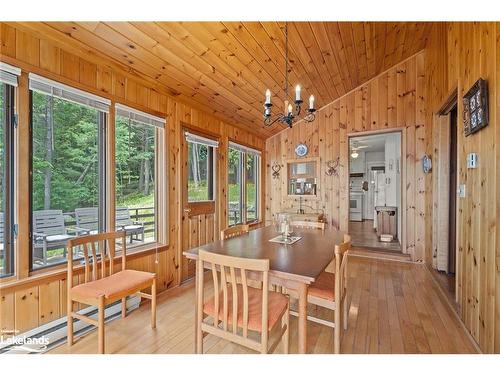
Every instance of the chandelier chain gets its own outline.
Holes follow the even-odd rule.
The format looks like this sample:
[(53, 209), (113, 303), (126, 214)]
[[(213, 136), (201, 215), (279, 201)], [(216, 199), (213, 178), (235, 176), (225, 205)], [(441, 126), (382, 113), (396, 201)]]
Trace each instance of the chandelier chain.
[[(280, 122), (290, 127), (297, 119), (301, 113), (301, 106), (303, 102), (301, 99), (300, 94), (301, 89), (299, 85), (295, 88), (295, 100), (289, 102), (289, 72), (290, 68), (289, 55), (289, 46), (288, 23), (289, 22), (285, 21), (285, 82), (284, 80), (285, 106), (284, 111), (273, 119), (272, 118), (271, 109), (272, 105), (271, 100), (271, 92), (268, 88), (266, 91), (266, 100), (264, 104), (264, 126), (272, 126), (275, 122)], [(314, 97), (312, 94), (309, 99), (309, 107), (306, 116), (301, 119), (307, 122), (314, 122), (316, 109), (314, 107)], [(294, 109), (292, 103), (296, 104)]]
[(285, 22), (285, 100), (288, 100), (289, 96), (288, 88), (289, 84), (288, 79), (288, 73), (289, 69), (288, 64), (289, 64), (288, 53), (288, 22)]

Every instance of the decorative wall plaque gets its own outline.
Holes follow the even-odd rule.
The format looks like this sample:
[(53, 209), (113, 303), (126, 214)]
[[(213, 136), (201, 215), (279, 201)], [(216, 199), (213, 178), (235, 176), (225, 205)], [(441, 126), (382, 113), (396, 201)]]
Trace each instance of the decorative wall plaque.
[(487, 80), (479, 79), (463, 97), (463, 104), (464, 108), (463, 115), (465, 137), (472, 134), (488, 125), (489, 116), (488, 107), (488, 93)]

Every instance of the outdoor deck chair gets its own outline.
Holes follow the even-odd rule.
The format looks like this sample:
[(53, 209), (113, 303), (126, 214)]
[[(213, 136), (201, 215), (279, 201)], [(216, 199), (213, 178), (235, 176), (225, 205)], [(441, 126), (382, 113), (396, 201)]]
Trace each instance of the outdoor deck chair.
[(82, 235), (97, 234), (99, 231), (99, 218), (98, 207), (89, 207), (85, 208), (76, 208), (75, 213), (76, 227), (77, 235)]
[(141, 236), (140, 241), (144, 243), (144, 223), (138, 221), (134, 221), (131, 219), (130, 212), (128, 207), (116, 207), (116, 230), (125, 230), (128, 236), (130, 234), (130, 243), (132, 243), (134, 239), (139, 241), (139, 235)]
[[(66, 250), (67, 241), (76, 236), (68, 234), (66, 229), (62, 210), (41, 210), (33, 212), (33, 243), (34, 257), (42, 259), (43, 265), (47, 265), (47, 251), (52, 249), (63, 248), (63, 256), (66, 256), (67, 248)], [(39, 254), (41, 250), (41, 257)]]
[[(67, 327), (68, 345), (73, 346), (73, 317), (98, 327), (98, 348), (100, 355), (105, 353), (105, 305), (121, 300), (122, 318), (126, 318), (126, 297), (130, 295), (135, 294), (151, 300), (151, 327), (156, 328), (156, 275), (153, 273), (126, 269), (126, 232), (120, 232), (102, 233), (74, 238), (68, 241), (67, 294)], [(74, 286), (73, 271), (74, 264), (72, 255), (74, 247), (80, 247), (84, 261), (84, 283)], [(98, 307), (98, 317), (97, 321), (86, 316), (73, 312), (73, 302), (77, 302)], [(116, 273), (114, 267), (116, 240), (121, 238), (121, 270)], [(140, 292), (151, 287), (151, 294)]]

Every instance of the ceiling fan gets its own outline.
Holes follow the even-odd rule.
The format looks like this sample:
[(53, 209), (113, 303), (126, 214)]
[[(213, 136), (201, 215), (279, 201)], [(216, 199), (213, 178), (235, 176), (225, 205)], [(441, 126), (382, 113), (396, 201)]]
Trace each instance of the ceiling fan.
[(358, 141), (353, 141), (351, 145), (351, 158), (356, 159), (359, 155), (358, 150), (369, 147), (370, 146), (364, 145), (360, 145)]

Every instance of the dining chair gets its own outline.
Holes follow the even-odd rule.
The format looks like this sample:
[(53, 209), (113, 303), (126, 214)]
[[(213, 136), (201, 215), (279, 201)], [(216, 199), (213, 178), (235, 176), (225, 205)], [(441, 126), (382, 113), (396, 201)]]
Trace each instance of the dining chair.
[[(289, 297), (280, 293), (269, 291), (269, 275), (270, 264), (268, 259), (250, 259), (234, 257), (199, 250), (196, 274), (196, 289), (197, 293), (196, 304), (197, 313), (196, 322), (196, 353), (203, 354), (203, 339), (208, 333), (262, 353), (269, 353), (274, 351), (278, 344), (282, 341), (284, 354), (288, 354), (289, 344)], [(212, 298), (205, 300), (204, 271), (204, 266), (211, 270), (214, 294)], [(260, 289), (249, 287), (247, 276), (249, 272), (262, 278), (264, 287)], [(275, 327), (279, 328), (278, 337), (269, 346), (269, 335)], [(257, 332), (258, 339), (249, 337), (249, 331)]]
[(245, 234), (249, 232), (249, 225), (247, 224), (239, 224), (241, 225), (237, 225), (221, 230), (220, 235), (221, 240), (223, 240), (238, 236)]
[[(67, 327), (68, 345), (73, 346), (73, 317), (98, 327), (98, 347), (99, 353), (104, 354), (105, 350), (105, 328), (104, 330), (106, 304), (121, 300), (122, 318), (126, 318), (126, 297), (130, 295), (135, 294), (151, 300), (151, 327), (156, 328), (156, 274), (147, 272), (126, 269), (126, 238), (127, 234), (124, 230), (115, 232), (103, 233), (78, 237), (68, 241), (67, 293)], [(73, 247), (81, 247), (84, 265), (84, 282), (73, 287), (73, 276), (74, 272)], [(73, 302), (94, 306), (98, 307), (98, 317), (97, 321), (79, 313), (73, 312)], [(116, 240), (120, 240), (121, 252), (121, 270), (115, 273), (114, 265)], [(140, 291), (151, 287), (151, 294), (147, 294)]]
[(291, 224), (292, 227), (306, 228), (311, 229), (319, 229), (324, 230), (325, 228), (325, 224), (324, 222), (310, 221), (292, 221)]
[[(348, 299), (347, 271), (348, 259), (348, 254), (351, 247), (351, 237), (345, 233), (343, 243), (339, 245), (335, 245), (334, 257), (335, 269), (335, 273), (324, 271), (319, 275), (315, 282), (310, 285), (308, 289), (308, 303), (334, 311), (334, 318), (333, 322), (308, 315), (307, 319), (314, 322), (334, 328), (334, 354), (340, 354), (340, 337), (341, 309), (343, 309), (343, 328), (347, 331)], [(291, 315), (298, 316), (297, 312), (291, 311)], [(294, 297), (293, 292), (290, 294)]]

